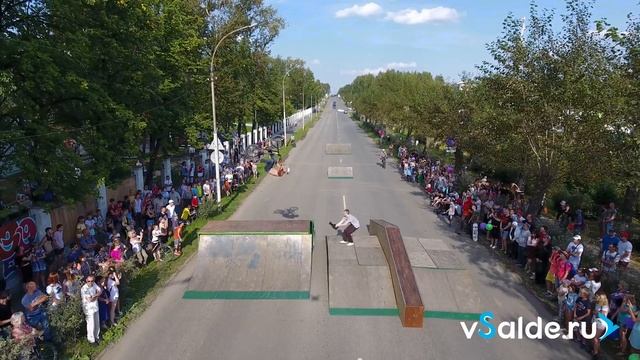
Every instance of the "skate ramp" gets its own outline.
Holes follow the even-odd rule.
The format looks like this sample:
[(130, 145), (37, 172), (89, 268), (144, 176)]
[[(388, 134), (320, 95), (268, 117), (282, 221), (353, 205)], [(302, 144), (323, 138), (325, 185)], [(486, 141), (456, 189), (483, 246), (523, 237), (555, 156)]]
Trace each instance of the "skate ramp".
[(351, 144), (326, 144), (325, 151), (326, 155), (348, 155), (352, 153), (351, 148)]
[(303, 220), (292, 221), (212, 221), (199, 231), (199, 245), (195, 269), (183, 298), (192, 299), (309, 299), (310, 295), (312, 237), (312, 222)]

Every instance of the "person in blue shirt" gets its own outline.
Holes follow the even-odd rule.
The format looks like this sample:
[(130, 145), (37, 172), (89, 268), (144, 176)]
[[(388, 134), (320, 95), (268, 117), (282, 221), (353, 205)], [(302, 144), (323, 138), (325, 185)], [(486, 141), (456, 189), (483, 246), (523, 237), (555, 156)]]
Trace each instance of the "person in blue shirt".
[(47, 317), (45, 312), (48, 296), (44, 294), (38, 289), (36, 284), (33, 280), (26, 284), (26, 292), (21, 301), (21, 303), (25, 310), (26, 319), (30, 326), (42, 330), (45, 340), (51, 339), (51, 334)]
[(95, 251), (98, 245), (96, 239), (89, 234), (88, 230), (84, 229), (82, 235), (80, 239), (80, 245), (83, 251), (84, 252), (92, 256), (95, 254)]
[(614, 244), (617, 248), (619, 241), (620, 243), (620, 239), (613, 228), (610, 228), (605, 236), (601, 239), (601, 243), (600, 256), (609, 248), (609, 245)]

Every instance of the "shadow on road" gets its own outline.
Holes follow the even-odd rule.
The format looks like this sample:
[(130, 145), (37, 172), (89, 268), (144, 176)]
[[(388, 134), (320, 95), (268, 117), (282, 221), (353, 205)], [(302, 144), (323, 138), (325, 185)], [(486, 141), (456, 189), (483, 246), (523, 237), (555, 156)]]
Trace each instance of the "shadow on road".
[(298, 218), (299, 216), (297, 212), (299, 208), (297, 207), (290, 207), (286, 209), (280, 209), (274, 210), (273, 214), (279, 214), (283, 216), (284, 218), (291, 219)]

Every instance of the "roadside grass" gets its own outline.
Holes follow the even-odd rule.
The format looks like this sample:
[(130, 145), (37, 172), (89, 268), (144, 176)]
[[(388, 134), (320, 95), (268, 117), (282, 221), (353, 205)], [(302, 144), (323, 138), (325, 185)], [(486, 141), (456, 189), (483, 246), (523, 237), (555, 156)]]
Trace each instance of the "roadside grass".
[[(214, 215), (207, 218), (202, 217), (197, 219), (189, 225), (183, 238), (183, 254), (179, 257), (169, 256), (165, 262), (152, 262), (135, 273), (121, 289), (121, 303), (123, 314), (118, 323), (101, 333), (102, 340), (98, 346), (92, 346), (83, 338), (76, 344), (65, 344), (63, 351), (63, 357), (78, 360), (93, 359), (97, 357), (112, 344), (116, 343), (124, 334), (127, 327), (135, 321), (148, 307), (173, 276), (178, 273), (189, 259), (198, 251), (198, 232), (209, 220), (225, 220), (232, 216), (244, 201), (268, 174), (265, 171), (265, 162), (261, 161), (258, 165), (260, 177), (242, 185), (237, 191), (222, 199), (219, 209)], [(313, 116), (311, 120), (305, 124), (305, 129), (298, 129), (295, 133), (296, 142), (305, 138), (308, 132), (320, 118), (322, 111)], [(281, 157), (286, 158), (293, 147), (289, 145), (280, 149)]]

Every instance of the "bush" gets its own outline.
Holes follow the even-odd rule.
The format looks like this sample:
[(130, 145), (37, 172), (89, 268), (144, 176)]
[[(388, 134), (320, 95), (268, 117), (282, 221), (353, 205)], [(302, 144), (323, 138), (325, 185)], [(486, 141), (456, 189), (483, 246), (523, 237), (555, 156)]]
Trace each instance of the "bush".
[(63, 344), (70, 344), (75, 343), (84, 336), (84, 330), (85, 318), (80, 299), (69, 299), (69, 300), (54, 307), (50, 307), (49, 310), (48, 315), (50, 327), (56, 343)]
[(559, 203), (563, 200), (567, 201), (573, 212), (578, 209), (582, 209), (585, 213), (589, 213), (593, 211), (594, 207), (594, 203), (591, 197), (586, 193), (584, 193), (577, 189), (569, 190), (566, 188), (565, 188), (553, 193), (550, 198), (547, 202), (547, 207), (555, 212), (559, 207)]
[(198, 207), (198, 217), (201, 218), (210, 218), (220, 213), (220, 209), (215, 201), (207, 201)]
[(17, 342), (13, 340), (0, 337), (0, 360), (12, 360), (29, 359), (33, 352), (32, 346), (27, 346), (21, 342)]

